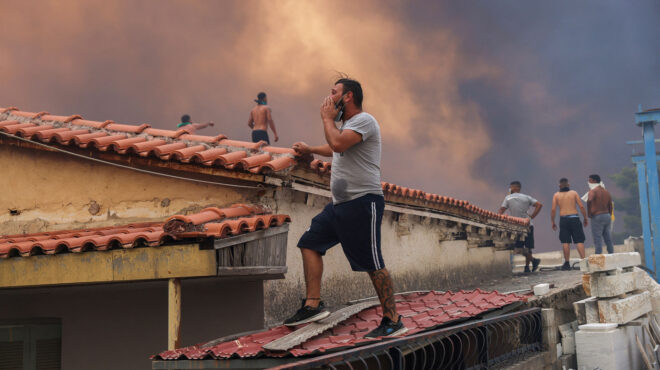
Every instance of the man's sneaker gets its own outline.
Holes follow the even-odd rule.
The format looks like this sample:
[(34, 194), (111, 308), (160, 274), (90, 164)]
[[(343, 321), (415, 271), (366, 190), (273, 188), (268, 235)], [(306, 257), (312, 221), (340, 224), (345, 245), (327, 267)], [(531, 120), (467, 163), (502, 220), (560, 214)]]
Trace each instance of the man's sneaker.
[(541, 261), (539, 258), (534, 258), (532, 261), (532, 270), (533, 272), (537, 270)]
[(529, 266), (525, 266), (524, 269), (524, 273), (528, 273), (531, 272)]
[(302, 301), (302, 306), (293, 316), (289, 318), (284, 321), (284, 325), (289, 326), (295, 326), (303, 324), (320, 320), (330, 315), (330, 311), (326, 310), (324, 302), (320, 300), (319, 306), (315, 308), (310, 306), (305, 306), (305, 298)]
[(571, 266), (570, 266), (569, 262), (564, 262), (564, 263), (561, 268), (561, 270), (562, 270), (566, 271), (571, 270)]
[(403, 325), (403, 323), (400, 315), (397, 323), (393, 323), (389, 318), (384, 316), (381, 321), (380, 325), (375, 329), (370, 332), (363, 337), (366, 338), (372, 338), (390, 336), (395, 336), (403, 334), (409, 330)]

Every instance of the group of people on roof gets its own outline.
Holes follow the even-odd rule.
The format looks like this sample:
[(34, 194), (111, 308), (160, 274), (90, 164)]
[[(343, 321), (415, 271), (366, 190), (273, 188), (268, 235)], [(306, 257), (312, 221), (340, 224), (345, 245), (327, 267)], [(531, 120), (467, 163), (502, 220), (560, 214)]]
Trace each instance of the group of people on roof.
[[(591, 229), (596, 254), (602, 253), (602, 244), (605, 243), (608, 253), (614, 253), (611, 231), (612, 223), (614, 219), (612, 197), (606, 189), (599, 175), (593, 174), (588, 177), (589, 192), (580, 197), (576, 191), (570, 189), (568, 179), (562, 177), (559, 181), (559, 191), (554, 194), (552, 201), (551, 218), (553, 231), (559, 230), (559, 239), (562, 245), (565, 262), (562, 266), (562, 270), (571, 270), (570, 259), (570, 244), (574, 243), (581, 258), (585, 258), (585, 236), (583, 228), (588, 226), (591, 219)], [(532, 221), (540, 212), (542, 205), (539, 201), (528, 195), (521, 193), (521, 183), (517, 181), (510, 182), (509, 193), (505, 198), (499, 210), (500, 215), (508, 211), (511, 216), (530, 219), (530, 225), (528, 234), (526, 238), (517, 242), (516, 248), (526, 259), (524, 272), (536, 271), (540, 263), (540, 259), (532, 257), (532, 252), (534, 245), (534, 226)], [(555, 222), (557, 210), (559, 208), (559, 229)], [(582, 216), (582, 221), (578, 213), (578, 208)], [(532, 214), (528, 213), (533, 206)], [(587, 204), (586, 210), (583, 201)]]

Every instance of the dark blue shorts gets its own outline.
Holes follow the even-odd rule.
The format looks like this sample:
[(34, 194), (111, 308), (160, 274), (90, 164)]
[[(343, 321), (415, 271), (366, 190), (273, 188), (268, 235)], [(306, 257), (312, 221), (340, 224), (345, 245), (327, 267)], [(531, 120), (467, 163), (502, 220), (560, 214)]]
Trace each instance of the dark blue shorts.
[(257, 142), (262, 141), (266, 141), (269, 145), (270, 143), (268, 133), (266, 130), (253, 130), (252, 133), (252, 142), (256, 143)]
[(303, 234), (298, 243), (298, 247), (314, 250), (324, 255), (327, 250), (340, 243), (353, 271), (374, 271), (386, 268), (381, 253), (381, 225), (384, 209), (384, 198), (380, 195), (368, 194), (353, 200), (335, 205), (331, 203), (326, 206), (323, 211), (313, 218), (309, 229)]

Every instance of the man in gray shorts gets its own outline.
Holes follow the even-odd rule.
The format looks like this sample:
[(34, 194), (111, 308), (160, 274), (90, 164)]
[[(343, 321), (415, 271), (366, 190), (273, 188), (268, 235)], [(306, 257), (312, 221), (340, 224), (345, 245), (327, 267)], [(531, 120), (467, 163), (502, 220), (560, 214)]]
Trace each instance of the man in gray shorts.
[[(343, 78), (336, 82), (321, 108), (321, 115), (327, 145), (312, 147), (303, 142), (294, 143), (293, 148), (300, 155), (317, 154), (333, 158), (330, 185), (333, 200), (312, 221), (310, 226), (297, 243), (302, 255), (306, 287), (306, 296), (300, 309), (283, 323), (289, 327), (319, 320), (329, 315), (320, 297), (323, 262), (322, 257), (327, 250), (339, 243), (353, 270), (368, 272), (381, 303), (383, 315), (380, 326), (366, 334), (365, 338), (400, 335), (407, 331), (395, 306), (392, 281), (381, 254), (381, 225), (384, 208), (384, 200), (380, 179), (381, 138), (379, 125), (375, 118), (362, 110), (363, 95), (361, 85), (355, 80)], [(343, 121), (339, 129), (335, 124), (339, 121)]]
[[(507, 209), (512, 217), (530, 218), (530, 225), (529, 232), (526, 238), (517, 243), (516, 248), (522, 249), (522, 253), (526, 258), (526, 262), (524, 272), (530, 272), (529, 264), (532, 263), (532, 267), (531, 271), (536, 271), (541, 260), (537, 258), (533, 258), (532, 253), (534, 246), (534, 227), (532, 221), (538, 214), (542, 208), (542, 204), (532, 197), (521, 193), (521, 183), (517, 181), (510, 182), (510, 194), (506, 196), (499, 210), (499, 214), (503, 214)], [(528, 212), (531, 207), (534, 207), (534, 210), (530, 216)]]

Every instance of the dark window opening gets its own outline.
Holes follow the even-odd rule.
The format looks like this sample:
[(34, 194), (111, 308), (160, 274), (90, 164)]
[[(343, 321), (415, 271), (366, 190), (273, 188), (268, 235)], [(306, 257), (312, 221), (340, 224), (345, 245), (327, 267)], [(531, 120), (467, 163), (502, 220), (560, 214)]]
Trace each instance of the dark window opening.
[(24, 319), (22, 320), (0, 320), (0, 369), (15, 370), (61, 370), (61, 324), (59, 319)]

